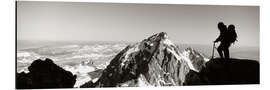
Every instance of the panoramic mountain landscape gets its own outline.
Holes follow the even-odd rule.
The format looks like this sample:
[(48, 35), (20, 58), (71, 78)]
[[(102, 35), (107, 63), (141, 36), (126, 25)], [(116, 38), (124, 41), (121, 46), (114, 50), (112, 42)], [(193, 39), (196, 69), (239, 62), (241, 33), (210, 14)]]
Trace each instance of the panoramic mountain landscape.
[(23, 89), (65, 88), (93, 88), (114, 87), (171, 86), (213, 85), (260, 84), (260, 20), (260, 6), (215, 5), (195, 5), (175, 4), (109, 3), (79, 2), (58, 2), (16, 1), (16, 89)]
[[(56, 66), (61, 68), (67, 72), (72, 74), (73, 76), (67, 75), (71, 78), (69, 83), (74, 83), (67, 87), (81, 88), (98, 87), (126, 87), (149, 86), (171, 86), (194, 85), (224, 84), (259, 84), (259, 60), (243, 60), (233, 59), (226, 60), (212, 59), (208, 56), (199, 50), (198, 51), (190, 47), (183, 46), (174, 44), (169, 38), (166, 32), (162, 32), (153, 35), (139, 42), (89, 42), (87, 43), (83, 42), (75, 44), (73, 43), (55, 43), (42, 46), (37, 45), (36, 47), (31, 48), (24, 44), (28, 48), (18, 47), (17, 56), (17, 75), (21, 77), (17, 77), (17, 88), (41, 88), (41, 86), (33, 85), (20, 85), (24, 82), (30, 83), (34, 82), (33, 75), (29, 69), (34, 67), (33, 63), (39, 60), (49, 62), (55, 63)], [(58, 88), (61, 84), (57, 86), (42, 86), (45, 88)], [(228, 73), (242, 78), (231, 78), (234, 76), (226, 77)], [(46, 71), (40, 67), (40, 71), (55, 73), (55, 71)], [(49, 67), (45, 64), (40, 63), (40, 66)], [(42, 85), (46, 84), (46, 80), (40, 84)], [(240, 75), (247, 74), (245, 78)], [(43, 77), (42, 75), (38, 75), (35, 77)], [(19, 45), (24, 42), (18, 42)], [(231, 63), (229, 67), (227, 63)], [(31, 78), (26, 80), (23, 78)], [(52, 74), (57, 76), (59, 74)], [(232, 70), (238, 70), (236, 71), (230, 71)], [(71, 79), (75, 77), (77, 79)], [(221, 73), (214, 73), (219, 72)]]

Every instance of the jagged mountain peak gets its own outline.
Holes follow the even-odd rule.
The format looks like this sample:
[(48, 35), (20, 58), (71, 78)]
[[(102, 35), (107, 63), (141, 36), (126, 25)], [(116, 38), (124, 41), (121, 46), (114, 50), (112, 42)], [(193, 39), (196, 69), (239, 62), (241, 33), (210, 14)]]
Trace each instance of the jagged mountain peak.
[(145, 39), (140, 42), (133, 45), (128, 45), (126, 48), (127, 50), (124, 54), (122, 58), (125, 58), (121, 60), (124, 61), (120, 64), (122, 65), (121, 66), (125, 65), (123, 64), (125, 63), (122, 63), (125, 62), (128, 60), (128, 57), (133, 57), (130, 55), (134, 55), (136, 53), (142, 52), (150, 54), (152, 54), (158, 50), (164, 50), (166, 48), (168, 50), (173, 51), (171, 50), (175, 51), (175, 53), (179, 54), (179, 52), (176, 47), (168, 38), (169, 38), (166, 32), (162, 32), (155, 34), (146, 39)]
[(161, 32), (141, 41), (141, 42), (131, 45), (129, 45), (114, 57), (114, 58), (102, 73), (101, 77), (95, 82), (90, 86), (100, 87), (104, 87), (127, 86), (162, 86), (179, 85), (183, 85), (185, 80), (185, 76), (189, 71), (190, 69), (195, 70), (190, 60), (186, 58), (180, 53), (178, 48), (168, 39), (168, 35), (164, 32)]
[(145, 39), (141, 42), (153, 42), (151, 43), (155, 42), (159, 42), (170, 46), (170, 45), (174, 45), (169, 39), (169, 37), (166, 32), (161, 32), (156, 34), (155, 34), (146, 39)]
[(168, 36), (166, 32), (162, 32), (155, 34), (151, 36), (148, 38), (146, 39), (148, 40), (155, 41), (159, 41), (163, 39), (168, 39)]

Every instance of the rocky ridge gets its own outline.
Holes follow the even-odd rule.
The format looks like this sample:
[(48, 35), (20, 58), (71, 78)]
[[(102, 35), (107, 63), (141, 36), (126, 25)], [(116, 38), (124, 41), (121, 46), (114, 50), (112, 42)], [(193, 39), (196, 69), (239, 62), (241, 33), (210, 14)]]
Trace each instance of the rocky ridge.
[(81, 87), (116, 87), (129, 86), (127, 87), (134, 86), (176, 86), (183, 85), (186, 77), (185, 77), (187, 73), (191, 70), (198, 71), (197, 67), (194, 67), (194, 63), (190, 60), (189, 56), (185, 56), (184, 54), (180, 53), (179, 49), (169, 40), (169, 38), (165, 32), (161, 32), (141, 41), (141, 42), (128, 46), (115, 56), (115, 57), (106, 68), (102, 73), (101, 77), (95, 82), (89, 82)]

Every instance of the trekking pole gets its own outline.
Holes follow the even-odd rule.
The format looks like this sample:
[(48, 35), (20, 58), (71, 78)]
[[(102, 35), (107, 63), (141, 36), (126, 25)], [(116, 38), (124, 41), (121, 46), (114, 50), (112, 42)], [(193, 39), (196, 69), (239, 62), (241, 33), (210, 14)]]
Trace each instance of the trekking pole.
[(215, 45), (215, 41), (213, 44), (212, 56), (211, 59), (215, 58), (214, 57), (214, 53)]

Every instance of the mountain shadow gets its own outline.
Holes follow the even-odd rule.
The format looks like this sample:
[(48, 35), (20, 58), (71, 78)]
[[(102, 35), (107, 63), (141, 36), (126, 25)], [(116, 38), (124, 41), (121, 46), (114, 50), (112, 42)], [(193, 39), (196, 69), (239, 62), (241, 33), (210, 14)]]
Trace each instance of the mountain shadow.
[(208, 62), (207, 62), (205, 67), (199, 72), (192, 71), (192, 70), (187, 74), (186, 79), (184, 85), (222, 85), (241, 84), (259, 84), (259, 62), (255, 61), (256, 60), (240, 59), (225, 59), (215, 58), (217, 59), (212, 59)]
[(52, 88), (73, 88), (74, 85), (76, 81), (76, 77), (78, 76), (72, 74), (71, 72), (67, 71), (62, 68), (58, 66), (50, 59), (47, 58), (44, 60), (39, 59), (34, 61), (33, 62), (28, 68), (29, 69), (29, 73), (22, 72), (16, 74), (16, 88), (19, 89), (35, 89)]

